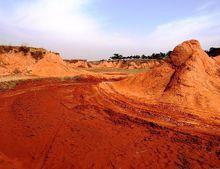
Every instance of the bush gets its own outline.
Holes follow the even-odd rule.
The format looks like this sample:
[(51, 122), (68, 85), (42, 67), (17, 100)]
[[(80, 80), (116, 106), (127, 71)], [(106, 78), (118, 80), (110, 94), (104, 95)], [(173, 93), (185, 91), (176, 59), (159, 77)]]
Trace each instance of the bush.
[(11, 51), (12, 49), (13, 51), (13, 47), (11, 46), (0, 46), (0, 53), (2, 54), (3, 53), (7, 53)]
[(60, 53), (56, 52), (52, 52), (56, 55), (60, 55)]
[(20, 46), (19, 49), (19, 51), (25, 53), (23, 54), (27, 54), (30, 50), (30, 48), (25, 46)]
[(220, 48), (216, 48), (212, 47), (208, 50), (210, 51), (205, 51), (209, 56), (214, 57), (220, 55)]
[(35, 60), (39, 60), (43, 58), (44, 52), (40, 51), (33, 51), (32, 53), (31, 51), (31, 55)]
[(17, 67), (15, 70), (14, 68), (13, 74), (20, 74), (21, 72)]

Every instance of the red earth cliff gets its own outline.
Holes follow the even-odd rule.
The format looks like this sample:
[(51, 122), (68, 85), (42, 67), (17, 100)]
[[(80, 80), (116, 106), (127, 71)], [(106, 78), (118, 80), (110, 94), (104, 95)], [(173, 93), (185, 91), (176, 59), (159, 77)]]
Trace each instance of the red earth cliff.
[(199, 41), (194, 40), (184, 42), (176, 47), (171, 54), (168, 62), (158, 66), (148, 72), (139, 74), (134, 76), (118, 82), (110, 83), (103, 84), (103, 86), (110, 86), (120, 93), (129, 96), (153, 102), (159, 102), (171, 104), (184, 108), (184, 107), (197, 110), (208, 110), (216, 113), (220, 113), (220, 102), (217, 100), (220, 100), (220, 73), (219, 75), (220, 67), (216, 61), (209, 57), (201, 48)]

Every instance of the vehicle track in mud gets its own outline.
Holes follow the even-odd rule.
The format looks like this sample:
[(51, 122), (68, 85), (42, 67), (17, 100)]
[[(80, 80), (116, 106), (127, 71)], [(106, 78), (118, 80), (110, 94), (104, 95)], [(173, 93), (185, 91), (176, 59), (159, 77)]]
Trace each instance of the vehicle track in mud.
[[(170, 111), (169, 107), (161, 107), (158, 105), (150, 105), (139, 103), (119, 95), (115, 91), (109, 93), (99, 87), (98, 82), (72, 82), (46, 81), (42, 80), (36, 83), (26, 82), (18, 85), (15, 89), (2, 92), (0, 94), (1, 105), (0, 110), (0, 132), (1, 136), (0, 143), (0, 151), (11, 159), (16, 159), (22, 163), (24, 169), (68, 169), (75, 168), (79, 169), (96, 168), (119, 168), (123, 169), (132, 168), (215, 168), (220, 166), (220, 151), (219, 147), (220, 139), (217, 126), (209, 124), (204, 130), (200, 130), (200, 127), (189, 125), (183, 122), (184, 114), (188, 119), (188, 115), (177, 111)], [(174, 112), (182, 114), (179, 119), (177, 115), (173, 115)], [(196, 119), (199, 123), (203, 123), (204, 119)], [(208, 129), (213, 130), (209, 132)]]

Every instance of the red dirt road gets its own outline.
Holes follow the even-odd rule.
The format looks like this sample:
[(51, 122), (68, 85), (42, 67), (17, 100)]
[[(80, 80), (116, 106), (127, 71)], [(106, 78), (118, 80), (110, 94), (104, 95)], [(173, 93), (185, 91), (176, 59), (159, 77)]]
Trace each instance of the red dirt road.
[[(50, 80), (34, 82), (28, 82), (18, 85), (14, 90), (0, 92), (0, 152), (10, 159), (14, 168), (35, 169), (119, 169), (171, 168), (176, 169), (201, 168), (208, 169), (220, 167), (220, 152), (219, 145), (220, 141), (219, 126), (216, 124), (210, 124), (202, 119), (196, 119), (198, 126), (188, 125), (180, 119), (184, 119), (184, 113), (173, 111), (169, 108), (152, 105), (139, 104), (122, 96), (109, 94), (99, 88), (98, 82), (79, 82), (81, 83), (62, 82)], [(0, 162), (0, 168), (8, 169), (3, 166), (5, 162), (3, 158)]]

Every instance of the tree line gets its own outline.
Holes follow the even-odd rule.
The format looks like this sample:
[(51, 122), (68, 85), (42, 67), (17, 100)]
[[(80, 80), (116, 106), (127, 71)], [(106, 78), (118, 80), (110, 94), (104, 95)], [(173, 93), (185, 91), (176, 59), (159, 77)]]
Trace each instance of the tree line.
[(120, 54), (116, 53), (112, 56), (109, 58), (112, 60), (125, 60), (140, 59), (163, 59), (167, 57), (167, 55), (168, 57), (171, 51), (166, 53), (159, 52), (161, 53), (154, 53), (151, 55), (143, 55), (145, 54), (141, 55), (136, 55), (124, 56)]
[[(148, 59), (155, 59), (159, 60), (164, 59), (170, 55), (172, 51), (170, 51), (166, 53), (161, 52), (159, 53), (154, 53), (150, 55), (138, 55), (124, 56), (120, 54), (117, 53), (113, 54), (114, 55), (110, 57), (110, 60), (124, 60), (141, 59), (143, 60)], [(210, 57), (212, 57), (219, 56), (220, 54), (220, 48), (216, 48), (212, 47), (210, 49), (205, 51)]]
[(212, 47), (207, 51), (204, 51), (211, 57), (213, 57), (220, 56), (220, 48), (216, 48)]

